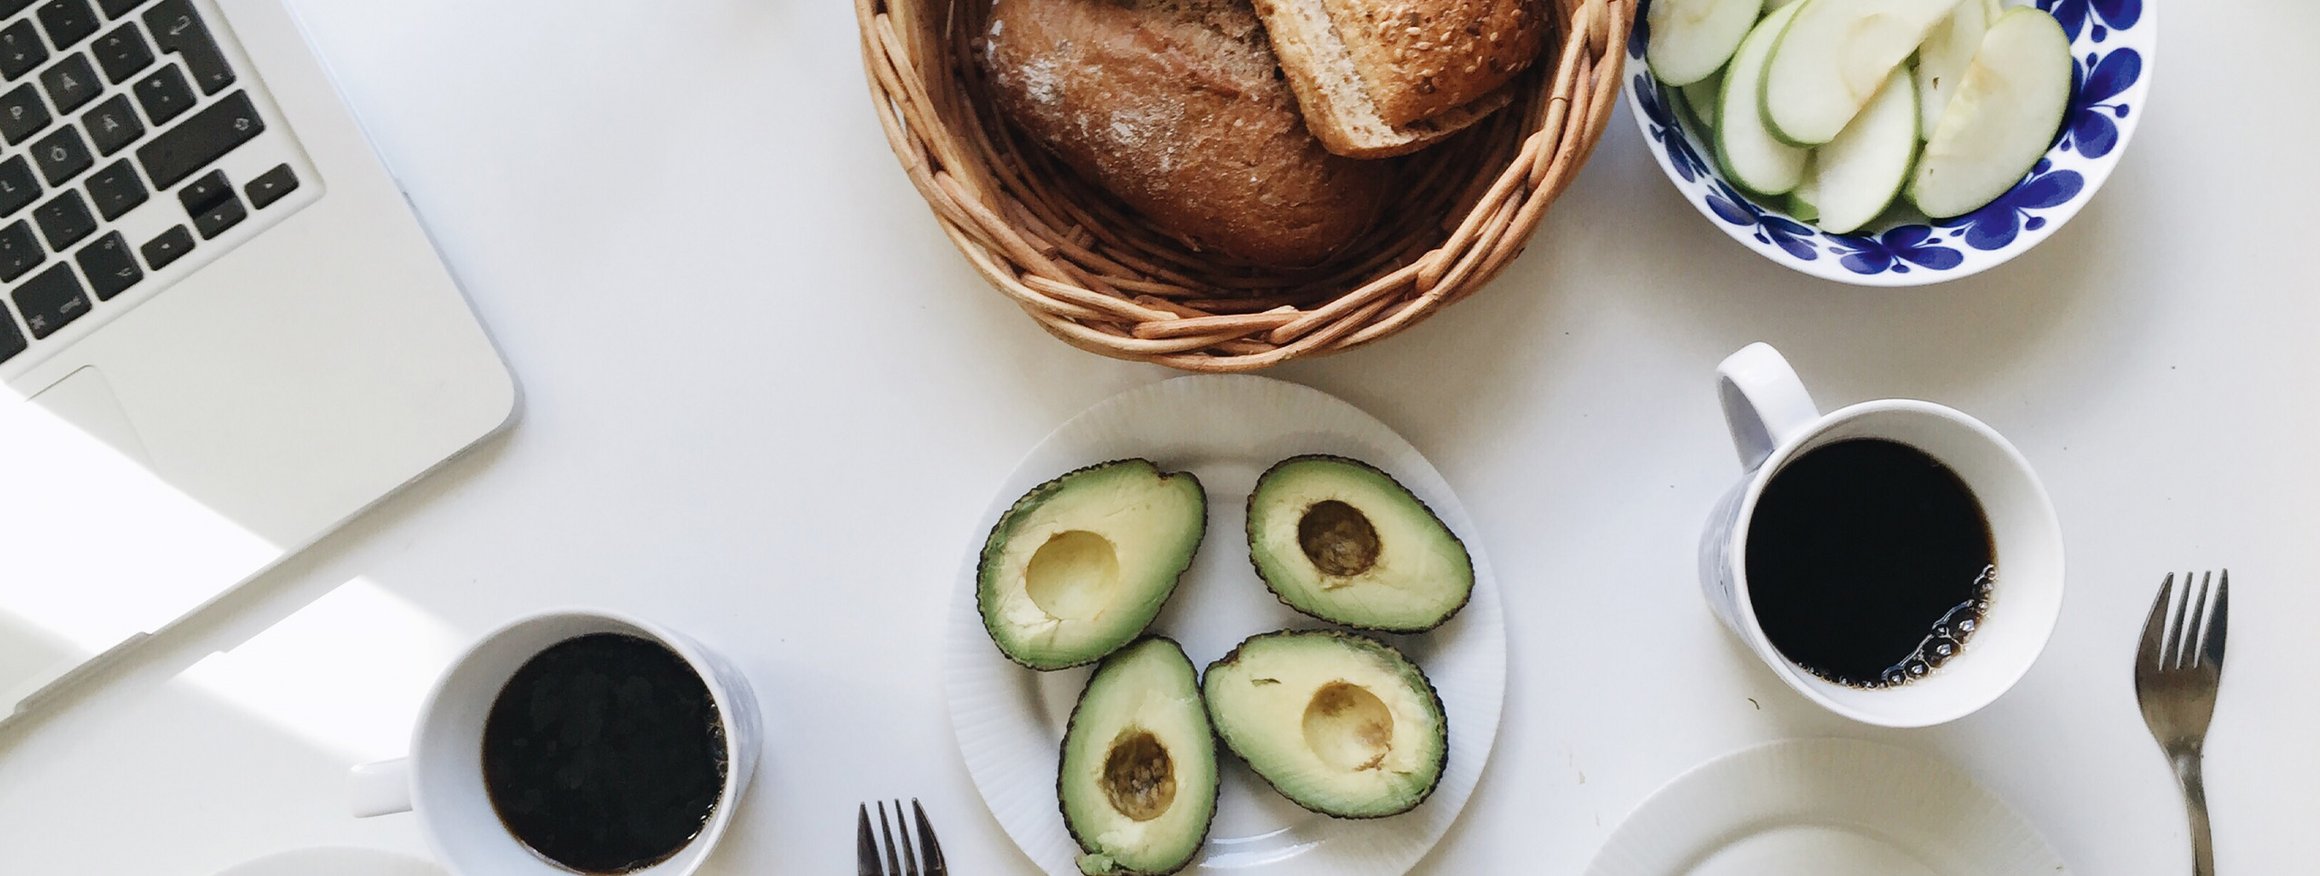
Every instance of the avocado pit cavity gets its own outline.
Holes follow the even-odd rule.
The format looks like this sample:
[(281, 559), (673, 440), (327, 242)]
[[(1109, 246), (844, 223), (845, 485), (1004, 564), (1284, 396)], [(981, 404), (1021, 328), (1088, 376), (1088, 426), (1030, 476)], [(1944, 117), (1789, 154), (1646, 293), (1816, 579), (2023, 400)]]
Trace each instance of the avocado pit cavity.
[(1348, 503), (1330, 498), (1315, 504), (1306, 510), (1298, 525), (1298, 542), (1309, 560), (1325, 574), (1337, 577), (1356, 577), (1374, 566), (1380, 550), (1380, 540), (1376, 529), (1366, 515)]
[(1303, 716), (1303, 733), (1306, 744), (1324, 764), (1341, 771), (1355, 772), (1380, 768), (1392, 748), (1394, 720), (1390, 710), (1380, 698), (1366, 688), (1338, 680), (1319, 688), (1308, 703)]
[(1103, 790), (1112, 807), (1121, 814), (1137, 822), (1151, 821), (1166, 813), (1175, 799), (1177, 787), (1172, 760), (1165, 746), (1149, 731), (1131, 727), (1114, 740), (1105, 759), (1102, 780)]

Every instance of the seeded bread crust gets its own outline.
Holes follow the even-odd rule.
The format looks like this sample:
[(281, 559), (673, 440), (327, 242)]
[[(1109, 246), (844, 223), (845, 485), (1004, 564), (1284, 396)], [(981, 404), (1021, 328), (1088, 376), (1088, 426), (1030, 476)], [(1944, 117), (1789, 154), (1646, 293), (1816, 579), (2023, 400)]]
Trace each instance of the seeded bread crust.
[(1535, 61), (1546, 41), (1548, 23), (1540, 0), (1254, 0), (1309, 126), (1334, 154), (1374, 159), (1416, 151), (1489, 115), (1511, 101), (1511, 80)]

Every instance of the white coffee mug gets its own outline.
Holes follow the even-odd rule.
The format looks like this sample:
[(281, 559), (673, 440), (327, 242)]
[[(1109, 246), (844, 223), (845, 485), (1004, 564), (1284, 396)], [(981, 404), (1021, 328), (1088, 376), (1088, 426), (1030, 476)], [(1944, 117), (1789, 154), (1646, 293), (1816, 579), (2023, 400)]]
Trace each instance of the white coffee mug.
[[(1745, 473), (1712, 514), (1701, 544), (1701, 580), (1715, 614), (1790, 686), (1810, 700), (1856, 721), (1888, 727), (1926, 727), (1964, 717), (1997, 699), (2026, 673), (2048, 641), (2058, 617), (2064, 592), (2063, 543), (2053, 507), (2026, 459), (2003, 437), (1983, 423), (1954, 409), (1923, 401), (1899, 399), (1868, 401), (1821, 414), (1791, 366), (1770, 345), (1755, 343), (1729, 357), (1719, 367), (1721, 403)], [(1789, 660), (1767, 639), (1754, 612), (1745, 568), (1750, 522), (1767, 484), (1789, 463), (1827, 444), (1862, 438), (1884, 439), (1919, 449), (1955, 472), (1982, 506), (1993, 540), (1997, 571), (1988, 609), (1960, 654), (1927, 675), (1896, 686), (1874, 689), (1855, 688), (1822, 679)]]
[(415, 810), (427, 838), (443, 863), (459, 874), (502, 876), (571, 876), (572, 871), (548, 861), (510, 833), (498, 816), (484, 786), (481, 758), (484, 723), (499, 692), (521, 666), (549, 647), (580, 636), (603, 633), (625, 634), (657, 642), (681, 657), (702, 678), (718, 711), (727, 748), (725, 785), (700, 833), (669, 859), (631, 872), (640, 876), (686, 876), (696, 871), (724, 833), (753, 773), (761, 742), (758, 706), (744, 677), (728, 663), (688, 637), (639, 619), (598, 610), (559, 610), (524, 617), (488, 634), (453, 662), (429, 695), (415, 728), (409, 757), (355, 767), (352, 777), (354, 815), (363, 817)]

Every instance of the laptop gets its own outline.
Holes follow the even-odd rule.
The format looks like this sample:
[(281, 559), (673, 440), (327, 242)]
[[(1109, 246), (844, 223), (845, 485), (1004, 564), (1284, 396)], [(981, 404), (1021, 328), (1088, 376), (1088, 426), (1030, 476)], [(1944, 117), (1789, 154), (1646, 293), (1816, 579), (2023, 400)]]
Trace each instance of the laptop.
[(0, 719), (23, 712), (152, 633), (208, 603), (510, 423), (518, 404), (515, 383), (387, 170), (378, 160), (281, 0), (0, 0), (0, 378)]

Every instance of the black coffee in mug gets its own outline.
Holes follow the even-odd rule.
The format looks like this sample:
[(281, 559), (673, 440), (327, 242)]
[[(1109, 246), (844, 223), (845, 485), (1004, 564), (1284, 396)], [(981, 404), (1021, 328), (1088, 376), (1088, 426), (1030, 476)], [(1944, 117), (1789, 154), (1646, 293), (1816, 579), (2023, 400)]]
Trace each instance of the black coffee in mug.
[(600, 633), (563, 641), (537, 654), (510, 678), (492, 705), (484, 730), (481, 763), (489, 799), (508, 831), (544, 858), (581, 873), (618, 874), (648, 867), (675, 854), (703, 830), (723, 791), (727, 767), (723, 725), (707, 685), (687, 661), (660, 643), (631, 635)]
[(1744, 558), (1753, 612), (1768, 641), (1792, 662), (1823, 679), (1854, 687), (1877, 688), (1899, 685), (1924, 676), (1958, 654), (1981, 623), (1995, 582), (1995, 549), (1990, 527), (1980, 503), (1955, 472), (1917, 448), (1884, 439), (1851, 439), (1820, 446), (1785, 465), (1767, 484), (1750, 519)]

